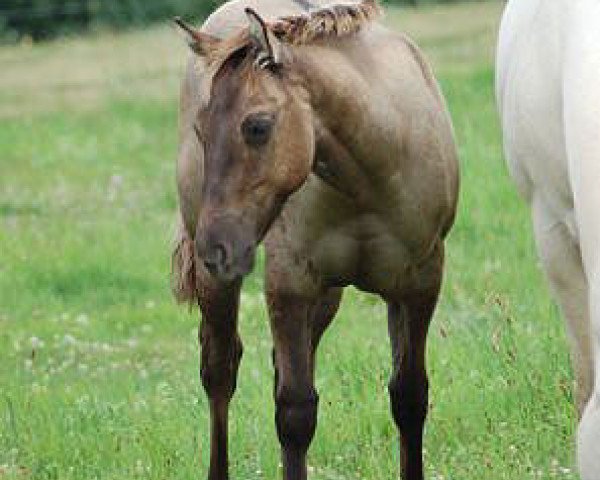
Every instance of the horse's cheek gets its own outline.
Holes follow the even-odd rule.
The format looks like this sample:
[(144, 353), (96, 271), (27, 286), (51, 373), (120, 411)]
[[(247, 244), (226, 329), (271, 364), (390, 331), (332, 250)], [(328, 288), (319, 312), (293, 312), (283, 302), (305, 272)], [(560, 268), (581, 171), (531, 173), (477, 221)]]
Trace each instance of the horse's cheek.
[(289, 155), (286, 161), (280, 162), (276, 165), (275, 172), (276, 177), (275, 181), (284, 192), (290, 193), (298, 189), (305, 181), (310, 171), (311, 159), (305, 155)]
[(305, 182), (312, 168), (312, 164), (314, 156), (314, 139), (311, 132), (305, 131), (296, 137), (294, 142), (286, 153), (287, 161), (282, 164), (285, 168), (283, 173), (287, 179), (289, 191), (296, 191)]

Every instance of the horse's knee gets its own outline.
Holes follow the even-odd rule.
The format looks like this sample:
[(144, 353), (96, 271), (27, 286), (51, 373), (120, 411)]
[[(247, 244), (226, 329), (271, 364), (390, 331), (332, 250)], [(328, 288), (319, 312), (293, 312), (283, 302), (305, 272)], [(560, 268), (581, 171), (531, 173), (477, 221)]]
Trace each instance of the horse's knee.
[(598, 447), (600, 444), (600, 399), (597, 394), (592, 396), (580, 424), (578, 432), (578, 462), (582, 480), (597, 480), (600, 469), (600, 457)]
[(388, 385), (392, 414), (395, 422), (399, 429), (403, 431), (410, 431), (416, 429), (421, 429), (426, 419), (428, 407), (428, 380), (425, 372), (412, 373), (394, 374)]
[(276, 395), (276, 424), (278, 436), (281, 444), (284, 448), (290, 448), (302, 451), (306, 451), (312, 440), (316, 429), (318, 404), (318, 396), (316, 392), (313, 388), (308, 388), (303, 392), (295, 391), (283, 388), (279, 390)]
[(203, 386), (207, 394), (211, 397), (219, 395), (229, 398), (234, 394), (237, 383), (237, 373), (243, 352), (242, 342), (237, 334), (224, 337), (215, 335), (207, 331), (207, 328), (202, 328), (200, 333), (201, 353), (201, 357), (200, 374)]

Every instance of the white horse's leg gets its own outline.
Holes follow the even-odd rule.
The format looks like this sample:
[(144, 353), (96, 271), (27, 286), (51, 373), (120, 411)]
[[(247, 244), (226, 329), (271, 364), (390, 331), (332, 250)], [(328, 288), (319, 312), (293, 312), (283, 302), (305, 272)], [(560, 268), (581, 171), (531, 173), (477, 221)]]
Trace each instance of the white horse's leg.
[(595, 381), (593, 392), (581, 422), (578, 434), (578, 458), (582, 480), (600, 480), (600, 224), (598, 215), (600, 211), (600, 112), (600, 56), (598, 48), (600, 41), (600, 31), (596, 28), (600, 19), (600, 2), (589, 0), (570, 2), (569, 27), (565, 53), (563, 82), (564, 98), (563, 106), (567, 149), (583, 263), (588, 285), (591, 329), (590, 338), (594, 355)]
[(590, 308), (592, 319), (592, 332), (591, 337), (595, 354), (595, 387), (580, 424), (578, 435), (578, 458), (580, 471), (582, 480), (600, 480), (600, 474), (600, 355), (600, 279), (593, 279), (590, 288)]
[(589, 300), (591, 319), (591, 332), (590, 337), (594, 354), (595, 382), (592, 394), (579, 426), (578, 437), (578, 462), (582, 480), (600, 480), (600, 278), (596, 275), (589, 275)]
[[(600, 398), (599, 393), (596, 389), (589, 402), (579, 427), (578, 436), (578, 461), (582, 480), (600, 480)], [(597, 298), (591, 302), (600, 308), (600, 298)], [(598, 379), (596, 379), (596, 385), (598, 385)], [(598, 364), (595, 369), (599, 369)]]
[(581, 260), (580, 251), (563, 219), (557, 220), (539, 196), (534, 196), (532, 211), (534, 230), (537, 248), (550, 286), (566, 320), (567, 332), (571, 350), (571, 357), (576, 379), (576, 405), (580, 418), (591, 394), (593, 382), (593, 368), (591, 346), (589, 335), (590, 330), (588, 300), (588, 288)]

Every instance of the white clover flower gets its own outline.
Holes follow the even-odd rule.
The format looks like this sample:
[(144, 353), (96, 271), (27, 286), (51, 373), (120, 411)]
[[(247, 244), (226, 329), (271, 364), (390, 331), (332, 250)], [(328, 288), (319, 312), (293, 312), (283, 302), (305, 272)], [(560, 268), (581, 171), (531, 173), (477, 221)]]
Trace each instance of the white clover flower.
[(36, 336), (32, 336), (29, 340), (32, 348), (35, 349), (43, 348), (45, 344), (44, 344), (43, 340), (42, 340)]
[(65, 334), (63, 338), (63, 343), (66, 345), (75, 345), (78, 343), (75, 337), (69, 334)]

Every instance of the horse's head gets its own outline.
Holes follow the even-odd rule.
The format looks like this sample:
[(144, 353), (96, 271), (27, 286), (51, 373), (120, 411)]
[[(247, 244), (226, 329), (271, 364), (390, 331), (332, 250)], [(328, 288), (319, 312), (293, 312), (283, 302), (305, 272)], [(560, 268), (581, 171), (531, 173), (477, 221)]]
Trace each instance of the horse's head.
[(285, 200), (304, 183), (310, 172), (315, 149), (314, 128), (305, 90), (292, 77), (287, 65), (287, 50), (257, 14), (248, 9), (249, 26), (241, 41), (232, 45), (231, 41), (217, 39), (192, 29), (179, 20), (178, 22), (188, 37), (189, 45), (213, 68), (208, 102), (199, 110), (195, 128), (204, 150), (204, 182), (202, 190), (201, 208), (196, 231), (196, 248), (198, 256), (215, 278), (226, 282), (241, 278), (250, 272), (253, 266), (256, 247), (280, 212)]

